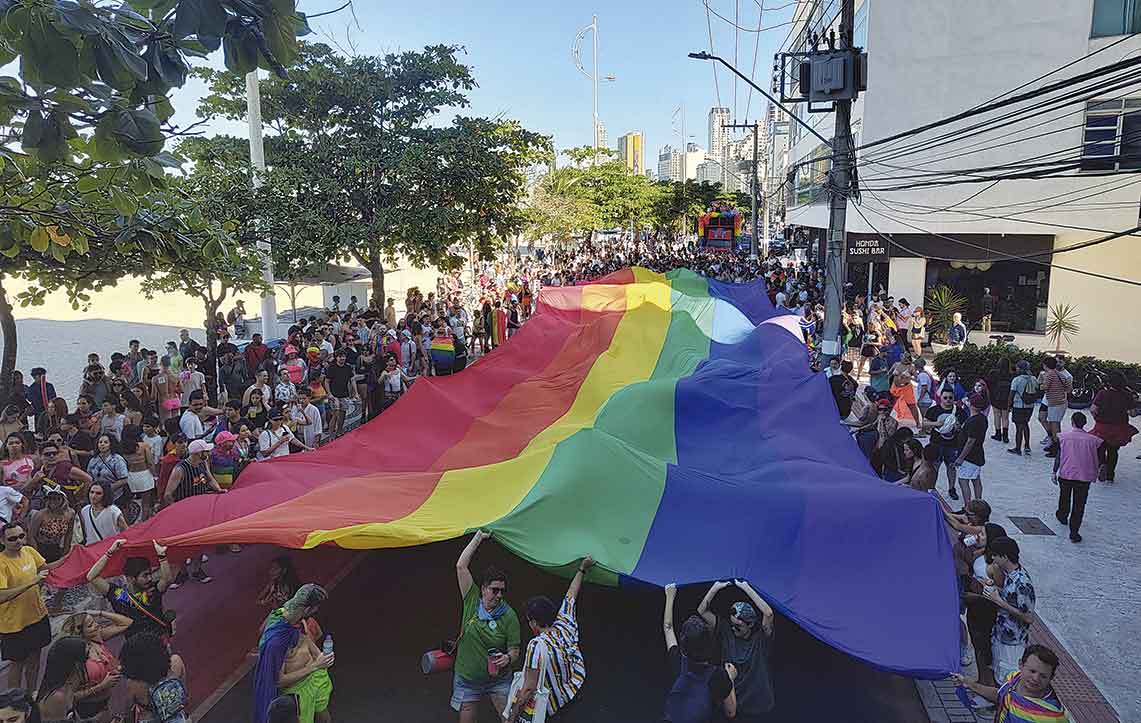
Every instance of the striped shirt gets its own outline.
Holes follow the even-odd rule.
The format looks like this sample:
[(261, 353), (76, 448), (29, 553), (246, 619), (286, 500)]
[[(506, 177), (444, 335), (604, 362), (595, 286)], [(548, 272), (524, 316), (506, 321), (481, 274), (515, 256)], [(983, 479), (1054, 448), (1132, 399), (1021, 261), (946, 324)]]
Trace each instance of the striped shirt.
[(1067, 403), (1068, 395), (1072, 388), (1072, 382), (1068, 383), (1065, 378), (1055, 369), (1044, 369), (1039, 378), (1039, 384), (1042, 390), (1045, 403), (1049, 406), (1059, 406)]
[(575, 600), (569, 597), (564, 599), (555, 622), (549, 629), (529, 641), (526, 649), (525, 668), (544, 671), (544, 657), (547, 661), (544, 679), (539, 681), (539, 687), (550, 691), (548, 713), (552, 714), (570, 702), (581, 688), (586, 678), (585, 664), (579, 645), (579, 633), (575, 610)]

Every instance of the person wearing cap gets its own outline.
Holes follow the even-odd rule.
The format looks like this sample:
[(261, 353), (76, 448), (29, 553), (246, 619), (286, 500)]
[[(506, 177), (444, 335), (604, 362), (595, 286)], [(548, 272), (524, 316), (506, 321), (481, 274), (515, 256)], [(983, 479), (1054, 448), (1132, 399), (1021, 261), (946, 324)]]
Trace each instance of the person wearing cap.
[(290, 451), (290, 443), (307, 450), (311, 449), (295, 437), (293, 433), (284, 423), (284, 414), (280, 409), (276, 408), (269, 413), (269, 426), (263, 430), (259, 436), (258, 445), (258, 460), (262, 461), (288, 455)]
[[(735, 580), (731, 582), (715, 582), (697, 608), (698, 614), (715, 633), (720, 646), (722, 661), (733, 665), (738, 673), (734, 681), (737, 706), (735, 721), (759, 721), (774, 708), (775, 702), (768, 661), (773, 632), (774, 614), (772, 609), (747, 581)], [(749, 600), (733, 602), (724, 618), (719, 617), (708, 609), (716, 596), (721, 590), (735, 585)]]
[(214, 445), (200, 439), (190, 440), (187, 450), (187, 457), (176, 464), (172, 470), (164, 494), (165, 506), (169, 505), (186, 498), (212, 492), (221, 493), (226, 491), (219, 485), (210, 468), (209, 457)]
[(44, 484), (43, 489), (45, 504), (44, 509), (32, 512), (28, 525), (29, 544), (36, 548), (47, 563), (52, 563), (63, 558), (70, 551), (73, 540), (73, 527), (76, 523), (76, 514), (68, 504), (67, 494), (56, 484)]
[[(211, 493), (225, 494), (227, 490), (221, 487), (210, 469), (209, 458), (214, 445), (200, 439), (189, 442), (187, 457), (175, 464), (164, 492), (164, 507), (193, 496)], [(205, 556), (196, 556), (188, 561), (190, 577), (201, 583), (208, 583), (213, 580), (205, 571)]]
[(290, 381), (295, 385), (301, 384), (305, 382), (308, 370), (308, 366), (305, 361), (300, 355), (299, 350), (296, 346), (290, 344), (285, 346), (284, 352), (287, 359), (281, 368), (288, 372)]
[(975, 392), (968, 397), (969, 416), (963, 424), (957, 441), (960, 451), (955, 461), (958, 482), (964, 504), (968, 503), (973, 499), (982, 499), (982, 487), (981, 470), (985, 462), (984, 448), (988, 422), (985, 412), (987, 401), (983, 395)]
[(1031, 439), (1030, 434), (1030, 419), (1037, 400), (1039, 388), (1037, 378), (1030, 374), (1031, 368), (1028, 360), (1019, 360), (1016, 365), (1017, 376), (1011, 381), (1008, 405), (1011, 409), (1011, 419), (1015, 427), (1015, 446), (1007, 451), (1013, 454), (1021, 454), (1024, 446), (1026, 456), (1030, 456)]
[(234, 432), (222, 431), (217, 433), (214, 439), (214, 444), (209, 457), (210, 462), (209, 467), (220, 487), (227, 490), (232, 487), (234, 480), (238, 473), (239, 455), (236, 445), (238, 435)]

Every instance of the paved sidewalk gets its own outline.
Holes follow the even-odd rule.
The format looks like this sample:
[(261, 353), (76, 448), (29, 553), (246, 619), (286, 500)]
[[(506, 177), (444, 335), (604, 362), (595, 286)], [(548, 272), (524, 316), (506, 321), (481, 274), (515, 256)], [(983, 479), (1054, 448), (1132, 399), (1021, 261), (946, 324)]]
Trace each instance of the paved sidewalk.
[[(992, 521), (1002, 525), (1019, 544), (1023, 563), (1035, 583), (1037, 599), (1036, 612), (1048, 630), (1036, 630), (1033, 637), (1048, 644), (1051, 634), (1069, 653), (1125, 723), (1141, 723), (1141, 614), (1141, 546), (1137, 541), (1137, 519), (1141, 509), (1141, 462), (1134, 457), (1141, 451), (1140, 443), (1122, 449), (1115, 483), (1095, 483), (1092, 487), (1082, 528), (1083, 543), (1070, 543), (1067, 529), (1055, 519), (1058, 488), (1051, 483), (1052, 460), (1043, 456), (1039, 442), (1045, 434), (1036, 420), (1032, 424), (1033, 453), (1029, 459), (1006, 453), (1007, 444), (987, 439), (986, 462), (983, 472), (984, 498), (993, 506)], [(1098, 710), (1097, 691), (1092, 691), (1068, 674), (1066, 686), (1059, 680), (1059, 691), (1067, 703), (1082, 709), (1079, 721), (1111, 720)], [(1010, 517), (1037, 517), (1054, 535), (1025, 534)], [(937, 485), (946, 496), (945, 469)], [(1071, 428), (1067, 417), (1062, 429)]]

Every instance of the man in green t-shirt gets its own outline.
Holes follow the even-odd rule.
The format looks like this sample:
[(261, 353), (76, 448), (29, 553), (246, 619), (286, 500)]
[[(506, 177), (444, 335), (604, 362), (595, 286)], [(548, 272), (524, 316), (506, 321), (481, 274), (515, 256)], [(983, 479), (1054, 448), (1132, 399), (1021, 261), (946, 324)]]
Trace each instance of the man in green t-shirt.
[(504, 600), (507, 589), (506, 573), (493, 566), (484, 571), (477, 586), (469, 568), (471, 559), (482, 541), (490, 537), (490, 533), (477, 531), (458, 559), (456, 567), (458, 581), (463, 603), (463, 613), (454, 666), (454, 684), (451, 705), (459, 714), (460, 723), (476, 723), (478, 714), (478, 703), (487, 695), (500, 716), (506, 704), (512, 680), (512, 667), (519, 657), (521, 637), (518, 615)]

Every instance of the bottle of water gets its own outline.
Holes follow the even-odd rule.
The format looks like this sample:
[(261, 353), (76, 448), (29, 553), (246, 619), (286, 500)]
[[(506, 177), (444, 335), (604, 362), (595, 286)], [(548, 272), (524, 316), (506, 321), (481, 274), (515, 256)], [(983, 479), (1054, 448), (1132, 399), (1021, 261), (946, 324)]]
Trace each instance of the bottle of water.
[(322, 649), (323, 653), (327, 655), (333, 654), (334, 650), (334, 642), (331, 633), (324, 638)]

